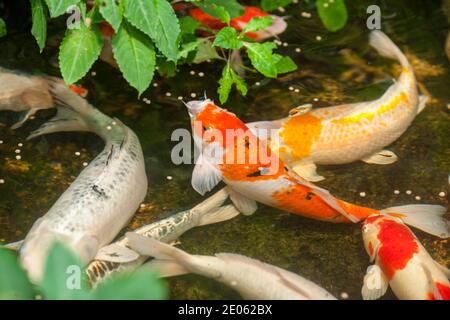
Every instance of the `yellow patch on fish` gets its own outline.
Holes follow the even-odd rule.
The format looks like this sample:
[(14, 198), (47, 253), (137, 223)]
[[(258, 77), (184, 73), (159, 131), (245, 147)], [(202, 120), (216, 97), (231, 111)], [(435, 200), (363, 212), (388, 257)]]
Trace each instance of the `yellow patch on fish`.
[(308, 113), (303, 115), (295, 116), (291, 118), (284, 124), (283, 129), (280, 134), (284, 144), (288, 146), (292, 151), (292, 159), (301, 159), (310, 155), (313, 143), (315, 142), (320, 135), (322, 130), (322, 124), (321, 119), (314, 116)]
[(364, 112), (359, 114), (343, 118), (334, 120), (331, 121), (336, 124), (348, 124), (359, 123), (361, 120), (366, 119), (372, 121), (376, 116), (380, 116), (387, 112), (388, 112), (396, 108), (400, 103), (404, 102), (408, 103), (408, 98), (405, 92), (401, 92), (398, 96), (394, 97), (390, 102), (378, 108), (377, 110), (373, 111)]

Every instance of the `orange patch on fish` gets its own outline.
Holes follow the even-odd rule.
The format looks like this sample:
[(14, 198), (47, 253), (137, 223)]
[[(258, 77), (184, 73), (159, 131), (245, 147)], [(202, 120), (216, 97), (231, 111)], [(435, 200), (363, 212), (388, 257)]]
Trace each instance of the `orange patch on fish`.
[[(296, 184), (273, 193), (272, 197), (278, 201), (277, 207), (295, 214), (319, 220), (340, 223), (349, 223), (350, 221), (338, 211), (332, 207), (319, 196), (311, 188), (298, 184)], [(335, 199), (341, 208), (352, 215), (361, 219), (378, 212), (375, 210), (351, 204), (341, 200)]]
[(443, 301), (444, 300), (450, 300), (450, 288), (448, 285), (442, 284), (438, 282), (435, 283), (435, 284), (438, 291)]
[(378, 236), (381, 244), (378, 253), (380, 266), (385, 274), (390, 280), (394, 276), (396, 271), (404, 269), (415, 253), (417, 253), (419, 248), (416, 239), (409, 229), (403, 224), (387, 219), (378, 223), (380, 230)]
[(310, 155), (311, 153), (313, 143), (317, 140), (321, 133), (322, 129), (321, 119), (309, 114), (304, 114), (306, 115), (295, 116), (286, 121), (280, 134), (284, 144), (292, 150), (292, 158), (295, 160), (304, 158)]
[(372, 121), (375, 117), (380, 116), (387, 112), (391, 111), (404, 102), (408, 104), (409, 100), (405, 92), (401, 92), (398, 96), (396, 96), (388, 103), (379, 107), (379, 108), (374, 111), (362, 112), (362, 113), (339, 119), (332, 120), (332, 123), (345, 125), (357, 123), (364, 119), (370, 121)]

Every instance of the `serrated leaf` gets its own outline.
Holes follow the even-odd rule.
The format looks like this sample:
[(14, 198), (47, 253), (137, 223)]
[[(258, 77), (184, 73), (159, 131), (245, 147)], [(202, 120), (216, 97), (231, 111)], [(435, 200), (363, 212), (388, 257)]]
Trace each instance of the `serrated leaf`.
[(204, 39), (200, 40), (197, 48), (197, 52), (193, 62), (194, 63), (198, 64), (208, 60), (216, 59), (220, 59), (221, 58), (218, 54), (216, 50), (212, 45), (212, 42), (207, 39)]
[(168, 295), (168, 289), (162, 280), (153, 272), (144, 268), (142, 268), (132, 273), (124, 273), (118, 274), (102, 283), (98, 286), (94, 293), (94, 299), (99, 300), (159, 300), (166, 299)]
[(292, 3), (294, 1), (292, 0), (262, 0), (261, 3), (261, 8), (265, 11), (271, 11), (275, 10), (280, 7), (284, 7)]
[(100, 9), (99, 10), (104, 19), (112, 26), (116, 33), (118, 31), (121, 24), (123, 15), (122, 11), (120, 7), (116, 2), (116, 0), (99, 0), (100, 4)]
[(273, 22), (271, 16), (267, 16), (263, 17), (258, 17), (252, 18), (242, 31), (242, 35), (248, 32), (254, 32), (260, 30), (265, 29), (271, 26)]
[(29, 300), (34, 299), (35, 294), (34, 293), (33, 288), (27, 277), (26, 273), (18, 263), (16, 253), (8, 249), (0, 248), (0, 300)]
[(79, 0), (45, 0), (49, 9), (50, 15), (53, 18), (57, 17), (66, 13), (67, 10), (72, 6), (76, 5), (81, 1)]
[(99, 56), (103, 46), (103, 37), (96, 27), (89, 28), (82, 24), (81, 23), (81, 28), (77, 29), (67, 30), (60, 47), (59, 57), (61, 72), (66, 83), (70, 84), (74, 83), (83, 77), (90, 69)]
[(6, 25), (4, 20), (1, 17), (0, 20), (0, 37), (4, 37), (7, 33)]
[(35, 38), (40, 49), (41, 53), (45, 47), (46, 43), (47, 35), (47, 21), (46, 10), (47, 10), (45, 5), (44, 0), (31, 0), (32, 22), (32, 26), (31, 33)]
[(234, 0), (208, 0), (204, 2), (206, 3), (210, 3), (219, 6), (223, 7), (229, 14), (231, 19), (234, 18), (242, 16), (244, 13), (244, 8), (238, 1)]
[(273, 54), (273, 59), (276, 66), (277, 72), (279, 74), (287, 73), (293, 71), (297, 69), (297, 65), (295, 63), (290, 57), (277, 54)]
[(223, 69), (221, 78), (219, 81), (219, 87), (218, 89), (219, 99), (222, 104), (227, 101), (232, 88), (232, 85), (235, 84), (237, 89), (244, 97), (247, 93), (247, 87), (243, 79), (240, 78), (231, 68), (230, 64), (227, 63)]
[(128, 83), (138, 90), (140, 96), (148, 87), (154, 75), (155, 63), (155, 50), (151, 41), (146, 35), (129, 24), (124, 22), (117, 33), (112, 40), (113, 51), (114, 57)]
[(86, 276), (83, 270), (83, 266), (75, 255), (67, 248), (58, 242), (54, 242), (49, 251), (41, 283), (39, 285), (39, 290), (45, 300), (72, 300), (89, 299), (90, 297), (89, 287)]
[(230, 27), (225, 27), (220, 30), (217, 34), (213, 43), (214, 46), (218, 46), (223, 48), (226, 49), (238, 49), (242, 47), (243, 46), (243, 42), (239, 39), (238, 40), (237, 32), (234, 28)]
[(277, 74), (277, 69), (275, 64), (273, 60), (272, 51), (276, 46), (271, 42), (266, 42), (262, 44), (258, 43), (246, 43), (245, 45), (247, 48), (247, 52), (252, 64), (255, 68), (257, 70), (265, 76), (271, 78), (276, 78)]
[(317, 0), (316, 3), (317, 10), (320, 18), (325, 27), (330, 31), (334, 32), (340, 30), (346, 25), (348, 17), (347, 9), (344, 0), (335, 0), (332, 2), (329, 0)]
[(125, 16), (130, 23), (146, 34), (151, 37), (158, 49), (171, 61), (176, 61), (178, 56), (178, 50), (180, 30), (179, 22), (171, 5), (165, 0), (134, 0), (125, 2)]

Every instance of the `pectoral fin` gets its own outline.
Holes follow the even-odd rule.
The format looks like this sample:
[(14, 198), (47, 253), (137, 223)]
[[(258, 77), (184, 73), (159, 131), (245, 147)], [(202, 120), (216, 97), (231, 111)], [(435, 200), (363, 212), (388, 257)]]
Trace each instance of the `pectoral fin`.
[(111, 262), (124, 263), (136, 260), (140, 255), (136, 252), (124, 246), (114, 243), (100, 249), (97, 254), (95, 258), (97, 260), (102, 260)]
[(389, 283), (387, 278), (382, 271), (378, 265), (375, 264), (368, 267), (366, 274), (364, 278), (364, 281), (361, 293), (364, 300), (375, 300), (380, 298), (386, 293)]
[(235, 206), (242, 214), (246, 215), (250, 215), (254, 213), (257, 209), (257, 205), (256, 201), (248, 198), (237, 192), (233, 190), (229, 187), (227, 187), (228, 192), (231, 200)]
[(24, 240), (21, 240), (16, 242), (5, 244), (3, 247), (8, 249), (17, 251), (20, 250), (21, 247), (24, 242)]
[(294, 165), (293, 170), (294, 172), (303, 178), (308, 181), (315, 182), (321, 181), (325, 179), (326, 178), (317, 174), (317, 168), (315, 164), (313, 163), (304, 163), (300, 164)]
[(371, 164), (375, 164), (384, 165), (391, 164), (397, 161), (398, 159), (397, 155), (391, 151), (387, 150), (382, 150), (368, 157), (361, 159), (364, 162)]
[(419, 101), (417, 114), (421, 113), (426, 106), (427, 102), (429, 101), (429, 97), (425, 95), (420, 95), (419, 97)]
[(18, 122), (11, 126), (11, 130), (15, 130), (19, 128), (32, 116), (36, 113), (37, 109), (31, 109), (29, 110), (24, 112), (20, 114), (20, 119)]
[(290, 117), (295, 116), (302, 115), (312, 110), (313, 107), (312, 104), (306, 104), (298, 106), (297, 107), (292, 109), (289, 111), (289, 115)]
[(222, 173), (214, 165), (210, 163), (201, 155), (198, 159), (193, 172), (192, 177), (191, 183), (193, 188), (199, 193), (203, 195), (207, 192), (211, 191), (222, 179)]

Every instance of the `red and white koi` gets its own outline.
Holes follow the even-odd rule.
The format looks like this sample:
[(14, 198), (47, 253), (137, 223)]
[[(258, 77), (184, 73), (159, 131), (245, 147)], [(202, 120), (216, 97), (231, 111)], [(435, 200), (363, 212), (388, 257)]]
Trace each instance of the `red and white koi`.
[(450, 236), (449, 223), (442, 217), (446, 211), (442, 206), (426, 205), (398, 207), (391, 209), (377, 210), (346, 202), (331, 195), (328, 191), (305, 180), (290, 170), (276, 154), (262, 141), (258, 137), (254, 136), (245, 124), (233, 114), (217, 106), (210, 100), (188, 102), (186, 105), (192, 121), (193, 135), (196, 148), (202, 150), (192, 174), (192, 187), (202, 195), (213, 189), (222, 180), (227, 184), (231, 199), (242, 214), (251, 214), (256, 211), (258, 202), (295, 214), (319, 220), (339, 223), (358, 222), (374, 214), (384, 213), (397, 215), (401, 214), (404, 221), (409, 224), (437, 236), (446, 238)]
[(364, 279), (362, 294), (364, 299), (377, 299), (383, 296), (389, 285), (398, 298), (404, 300), (450, 300), (450, 270), (436, 262), (429, 254), (410, 229), (398, 218), (382, 215), (375, 215), (367, 218), (363, 225), (363, 235), (364, 245), (374, 265), (370, 266)]
[(372, 164), (389, 164), (397, 161), (397, 156), (391, 151), (382, 149), (393, 142), (405, 132), (418, 113), (422, 111), (427, 100), (425, 96), (419, 96), (413, 69), (405, 56), (395, 44), (381, 31), (372, 31), (370, 35), (370, 45), (374, 48), (383, 56), (394, 59), (400, 62), (403, 68), (400, 76), (390, 88), (377, 100), (316, 109), (312, 109), (312, 105), (304, 105), (292, 110), (291, 116), (279, 120), (255, 122), (247, 125), (258, 135), (258, 129), (266, 129), (277, 130), (279, 137), (278, 141), (271, 141), (272, 150), (277, 152), (286, 164), (302, 177), (310, 181), (319, 181), (325, 179), (316, 173), (316, 164), (325, 165), (345, 164), (359, 160)]

